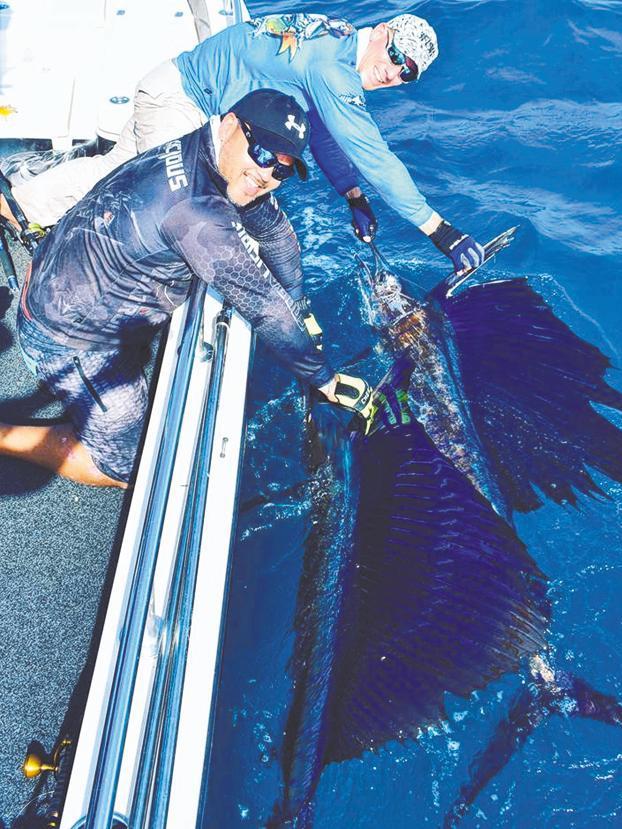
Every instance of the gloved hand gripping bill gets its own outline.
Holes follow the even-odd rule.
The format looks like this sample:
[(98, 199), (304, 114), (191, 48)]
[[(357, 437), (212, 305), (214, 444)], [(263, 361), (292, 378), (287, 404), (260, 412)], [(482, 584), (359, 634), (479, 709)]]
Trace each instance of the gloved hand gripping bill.
[(463, 273), (478, 267), (484, 262), (485, 254), (483, 246), (478, 243), (469, 235), (463, 233), (443, 219), (434, 232), (430, 234), (429, 238), (438, 249), (451, 260), (457, 274)]
[(364, 435), (368, 434), (371, 428), (376, 410), (374, 399), (373, 390), (364, 379), (339, 373), (337, 373), (334, 394), (338, 405), (342, 408), (352, 411), (355, 416), (355, 425)]
[(362, 195), (347, 197), (347, 201), (352, 214), (352, 219), (351, 223), (357, 238), (364, 242), (368, 243), (372, 241), (375, 237), (377, 229), (377, 220), (369, 202), (365, 195), (361, 194)]

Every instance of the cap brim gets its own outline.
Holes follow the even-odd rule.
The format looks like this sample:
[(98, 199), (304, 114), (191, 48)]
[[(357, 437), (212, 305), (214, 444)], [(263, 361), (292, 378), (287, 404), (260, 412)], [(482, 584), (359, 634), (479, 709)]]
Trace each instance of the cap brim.
[(257, 143), (265, 149), (276, 153), (280, 153), (291, 156), (294, 160), (296, 170), (301, 180), (304, 181), (308, 178), (308, 173), (306, 165), (302, 159), (297, 155), (298, 149), (296, 145), (282, 136), (257, 126), (250, 122), (248, 122)]
[(301, 159), (295, 157), (294, 162), (299, 178), (303, 181), (307, 181), (308, 173), (306, 165)]

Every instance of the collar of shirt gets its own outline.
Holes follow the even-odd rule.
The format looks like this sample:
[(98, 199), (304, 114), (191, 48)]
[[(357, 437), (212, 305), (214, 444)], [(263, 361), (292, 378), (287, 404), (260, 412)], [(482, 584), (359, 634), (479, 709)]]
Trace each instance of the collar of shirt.
[(361, 59), (368, 45), (372, 30), (372, 27), (366, 27), (361, 29), (357, 30), (357, 43), (356, 68), (358, 69)]
[(212, 115), (209, 119), (211, 137), (212, 141), (214, 156), (217, 165), (219, 159), (221, 142), (219, 136), (219, 127), (221, 120), (221, 115)]
[(220, 192), (226, 196), (227, 183), (222, 177), (218, 170), (218, 162), (221, 144), (218, 133), (218, 128), (221, 120), (219, 115), (210, 116), (209, 123), (202, 127), (202, 156), (206, 164), (210, 177)]

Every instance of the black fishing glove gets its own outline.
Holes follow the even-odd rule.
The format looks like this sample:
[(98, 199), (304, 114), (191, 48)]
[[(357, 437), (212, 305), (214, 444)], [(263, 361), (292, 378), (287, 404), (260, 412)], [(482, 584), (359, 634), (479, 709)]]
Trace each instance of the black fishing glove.
[(452, 261), (456, 273), (466, 272), (481, 265), (484, 261), (485, 255), (484, 248), (469, 235), (462, 233), (446, 221), (442, 220), (439, 226), (429, 237), (435, 246)]
[(377, 220), (368, 200), (363, 194), (356, 196), (346, 198), (352, 214), (352, 224), (356, 237), (364, 242), (368, 243), (372, 241), (376, 235), (377, 225)]

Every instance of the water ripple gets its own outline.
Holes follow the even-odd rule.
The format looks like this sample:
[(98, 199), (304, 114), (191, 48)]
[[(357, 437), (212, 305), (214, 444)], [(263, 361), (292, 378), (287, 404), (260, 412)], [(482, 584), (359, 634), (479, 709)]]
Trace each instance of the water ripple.
[[(567, 143), (585, 141), (591, 150), (604, 148), (613, 158), (617, 151), (616, 146), (622, 139), (622, 103), (593, 101), (584, 103), (563, 99), (535, 99), (508, 111), (499, 109), (459, 112), (441, 111), (422, 105), (416, 107), (417, 136), (421, 140), (432, 140), (435, 146), (448, 145), (468, 146), (497, 144), (503, 136), (514, 138), (525, 146), (549, 149), (554, 142)], [(404, 119), (397, 114), (385, 119), (396, 139), (412, 138), (412, 122)]]
[(604, 51), (609, 51), (618, 53), (622, 53), (622, 34), (618, 31), (613, 31), (605, 29), (597, 28), (591, 26), (586, 29), (581, 29), (570, 20), (569, 25), (575, 36), (577, 42), (583, 45), (588, 45), (591, 40), (600, 40), (605, 42), (601, 45)]
[[(447, 174), (443, 178), (454, 192), (460, 192), (475, 200), (483, 210), (500, 213), (504, 212), (529, 220), (541, 236), (555, 240), (572, 249), (590, 254), (607, 255), (622, 253), (622, 218), (612, 207), (594, 202), (573, 200), (564, 194), (541, 188), (488, 180), (483, 182)], [(594, 234), (594, 226), (599, 226), (599, 235)]]

